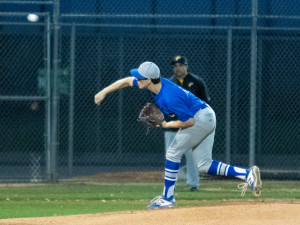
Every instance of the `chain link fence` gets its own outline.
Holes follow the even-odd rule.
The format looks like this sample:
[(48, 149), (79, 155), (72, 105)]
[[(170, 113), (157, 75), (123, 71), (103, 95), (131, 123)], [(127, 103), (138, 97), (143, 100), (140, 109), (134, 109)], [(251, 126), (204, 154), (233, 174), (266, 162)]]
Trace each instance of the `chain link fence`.
[[(163, 76), (168, 78), (172, 76), (171, 60), (174, 55), (185, 55), (189, 61), (189, 71), (202, 77), (207, 84), (211, 98), (211, 104), (217, 115), (217, 126), (213, 158), (242, 167), (249, 167), (255, 163), (261, 167), (263, 178), (280, 179), (299, 179), (300, 159), (299, 119), (297, 102), (300, 80), (300, 30), (298, 26), (300, 18), (300, 8), (296, 0), (280, 1), (238, 1), (234, 0), (220, 1), (216, 0), (206, 1), (129, 1), (125, 3), (118, 1), (61, 1), (0, 1), (0, 181), (56, 181), (62, 178), (83, 176), (114, 171), (137, 170), (162, 170), (164, 166), (164, 137), (162, 129), (150, 130), (149, 135), (137, 120), (138, 112), (146, 102), (151, 100), (150, 92), (129, 88), (110, 94), (100, 107), (94, 104), (94, 94), (117, 79), (130, 75), (129, 71), (145, 61), (154, 61), (160, 68)], [(35, 13), (40, 17), (36, 23), (27, 20), (27, 13)]]

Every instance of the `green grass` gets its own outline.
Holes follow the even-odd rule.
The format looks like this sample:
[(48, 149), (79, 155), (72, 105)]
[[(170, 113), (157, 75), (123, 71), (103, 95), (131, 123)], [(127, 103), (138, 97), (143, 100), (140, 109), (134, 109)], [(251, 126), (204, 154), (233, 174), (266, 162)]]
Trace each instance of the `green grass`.
[[(163, 187), (161, 183), (94, 183), (87, 183), (64, 182), (52, 185), (48, 184), (38, 185), (22, 185), (18, 186), (12, 185), (2, 185), (0, 188), (0, 219), (9, 218), (54, 216), (84, 214), (88, 214), (129, 210), (144, 210), (151, 199), (161, 194)], [(201, 187), (199, 192), (190, 193), (188, 187), (184, 185), (177, 185), (175, 192), (178, 207), (187, 206), (194, 206), (218, 204), (233, 201), (243, 202), (254, 201), (269, 201), (273, 199), (282, 201), (296, 201), (300, 199), (300, 181), (264, 181), (263, 186), (263, 193), (261, 197), (257, 199), (253, 198), (249, 190), (243, 199), (240, 195), (240, 191), (237, 188), (238, 181), (234, 180), (206, 180), (201, 183)]]

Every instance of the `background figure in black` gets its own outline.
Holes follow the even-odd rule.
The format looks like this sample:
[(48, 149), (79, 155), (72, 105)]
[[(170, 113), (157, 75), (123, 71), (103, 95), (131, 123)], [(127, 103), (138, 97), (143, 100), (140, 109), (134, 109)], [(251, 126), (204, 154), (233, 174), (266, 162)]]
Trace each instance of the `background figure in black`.
[[(202, 78), (192, 74), (188, 72), (188, 62), (186, 58), (182, 56), (175, 56), (171, 63), (174, 73), (170, 80), (191, 92), (199, 98), (209, 104), (210, 100), (208, 95), (208, 91), (205, 83)], [(179, 169), (181, 170), (179, 174), (185, 174), (186, 169), (187, 184), (192, 187), (189, 189), (193, 192), (198, 190), (199, 184), (199, 180), (200, 178), (198, 169), (193, 157), (192, 150), (191, 149), (185, 153), (186, 163), (186, 167), (183, 166)], [(173, 140), (178, 129), (168, 129), (165, 133), (165, 150), (169, 147)]]

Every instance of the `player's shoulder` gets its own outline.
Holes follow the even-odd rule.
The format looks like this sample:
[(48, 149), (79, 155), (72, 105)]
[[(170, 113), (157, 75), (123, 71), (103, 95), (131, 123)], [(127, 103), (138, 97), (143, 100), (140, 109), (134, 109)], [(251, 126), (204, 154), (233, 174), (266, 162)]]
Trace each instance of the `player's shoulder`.
[(162, 77), (161, 78), (161, 82), (166, 84), (173, 85), (175, 83), (174, 80), (173, 76), (169, 79)]
[(167, 91), (169, 95), (174, 95), (174, 96), (178, 94), (182, 88), (177, 84), (173, 82), (169, 79), (165, 78), (161, 78), (161, 81), (164, 86), (164, 90)]
[(197, 80), (201, 80), (202, 82), (203, 78), (202, 77), (191, 73), (188, 73), (187, 76), (187, 78)]

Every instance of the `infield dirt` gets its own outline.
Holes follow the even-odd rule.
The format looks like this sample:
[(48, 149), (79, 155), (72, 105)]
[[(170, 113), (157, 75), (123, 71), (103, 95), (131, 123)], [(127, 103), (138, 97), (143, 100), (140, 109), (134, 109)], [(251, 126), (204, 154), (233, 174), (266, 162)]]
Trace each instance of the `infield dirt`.
[(212, 206), (190, 207), (171, 209), (155, 210), (129, 211), (113, 213), (93, 214), (68, 216), (54, 217), (30, 218), (4, 219), (0, 221), (1, 225), (57, 225), (61, 224), (68, 225), (117, 225), (121, 224), (132, 225), (164, 224), (181, 225), (212, 225), (216, 224), (229, 225), (256, 225), (260, 224), (267, 225), (295, 225), (300, 224), (300, 202), (294, 202), (292, 203), (256, 203), (236, 204)]

